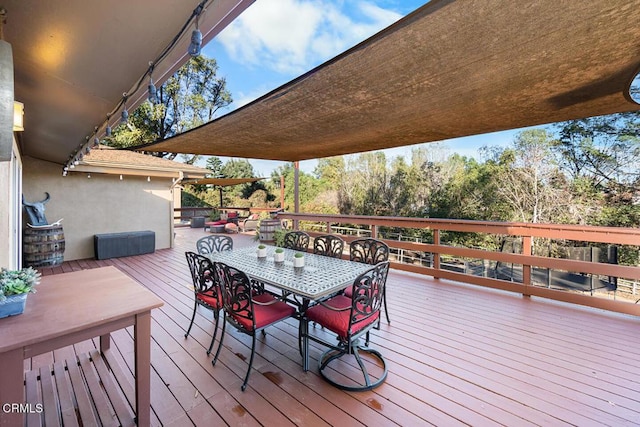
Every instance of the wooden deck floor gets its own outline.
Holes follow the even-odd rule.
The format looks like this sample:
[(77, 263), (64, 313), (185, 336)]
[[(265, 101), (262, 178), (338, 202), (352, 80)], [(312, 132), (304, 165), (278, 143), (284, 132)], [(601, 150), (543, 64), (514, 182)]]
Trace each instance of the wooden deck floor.
[[(90, 260), (66, 262), (62, 266), (43, 270), (43, 275), (112, 264), (164, 299), (166, 305), (152, 312), (152, 415), (154, 425), (181, 426), (253, 425), (277, 426), (300, 425), (304, 426), (469, 425), (480, 426), (573, 425), (640, 426), (640, 319), (497, 291), (395, 271), (389, 275), (387, 297), (392, 324), (383, 321), (381, 330), (373, 333), (371, 346), (383, 352), (390, 369), (384, 385), (370, 392), (352, 393), (337, 390), (322, 380), (312, 359), (312, 370), (303, 374), (297, 347), (297, 322), (293, 319), (269, 328), (267, 337), (260, 337), (252, 375), (246, 392), (240, 390), (250, 351), (250, 338), (228, 329), (219, 362), (214, 368), (205, 351), (212, 333), (212, 313), (200, 308), (190, 338), (183, 338), (194, 303), (184, 251), (193, 249), (195, 240), (205, 234), (200, 229), (177, 229), (176, 247), (147, 255), (101, 261)], [(132, 330), (116, 331), (106, 358), (110, 365), (115, 365), (115, 378), (124, 386), (126, 398), (131, 402), (133, 355)], [(89, 341), (25, 361), (25, 369), (40, 369), (74, 353), (85, 354), (96, 349), (97, 341)], [(253, 243), (248, 236), (234, 235), (236, 246)], [(317, 359), (322, 349), (312, 345), (312, 357)]]

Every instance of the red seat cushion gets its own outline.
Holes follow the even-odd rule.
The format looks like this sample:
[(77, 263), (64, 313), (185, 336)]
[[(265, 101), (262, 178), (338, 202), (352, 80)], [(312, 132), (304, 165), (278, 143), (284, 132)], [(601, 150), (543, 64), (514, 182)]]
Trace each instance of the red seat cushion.
[(212, 291), (207, 291), (209, 292), (201, 293), (197, 293), (196, 296), (197, 299), (205, 303), (210, 306), (218, 309), (222, 307), (222, 303), (219, 293), (218, 296), (214, 296)]
[[(347, 339), (351, 309), (352, 299), (343, 295), (338, 295), (324, 302), (324, 304), (334, 308), (345, 309), (341, 311), (336, 311), (319, 304), (312, 307), (307, 310), (305, 315), (310, 321), (315, 322), (337, 334), (341, 339)], [(352, 326), (351, 334), (355, 334), (366, 326), (376, 321), (380, 315), (377, 311), (374, 315), (361, 321), (354, 323)]]
[(350, 298), (352, 297), (353, 293), (353, 285), (349, 285), (344, 291), (344, 295)]
[[(277, 301), (268, 305), (261, 305), (254, 302), (253, 306), (256, 329), (259, 329), (291, 316), (295, 313), (295, 308), (281, 301)], [(253, 330), (253, 325), (250, 319), (242, 317), (234, 316), (235, 320), (247, 330), (249, 331)], [(269, 294), (262, 294), (260, 295), (254, 296), (254, 301), (262, 303), (268, 303), (277, 299)]]
[(227, 218), (234, 218), (238, 217), (238, 213), (236, 212), (230, 212), (229, 214), (228, 212)]

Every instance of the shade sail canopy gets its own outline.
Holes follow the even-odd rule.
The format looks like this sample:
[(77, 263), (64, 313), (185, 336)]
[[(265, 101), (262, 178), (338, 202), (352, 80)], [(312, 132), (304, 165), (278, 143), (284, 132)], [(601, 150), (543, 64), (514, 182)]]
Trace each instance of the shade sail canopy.
[(183, 184), (194, 184), (203, 185), (207, 184), (219, 186), (230, 186), (242, 184), (247, 183), (251, 183), (259, 181), (266, 178), (203, 178), (205, 179), (187, 180), (183, 181)]
[(545, 0), (526, 2), (499, 0), (470, 1), (434, 0), (391, 26), (339, 56), (247, 105), (207, 124), (172, 138), (136, 149), (210, 155), (293, 161), (374, 150), (563, 121), (573, 119), (635, 110), (639, 108), (626, 94), (640, 61), (640, 0)]

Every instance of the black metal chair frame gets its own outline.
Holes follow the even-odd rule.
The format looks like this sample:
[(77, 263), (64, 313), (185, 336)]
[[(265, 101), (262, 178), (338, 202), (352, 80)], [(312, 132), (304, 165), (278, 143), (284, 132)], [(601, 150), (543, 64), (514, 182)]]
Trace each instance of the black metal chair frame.
[[(215, 366), (222, 348), (227, 321), (239, 331), (252, 337), (252, 343), (251, 354), (247, 371), (244, 381), (241, 387), (242, 392), (246, 389), (254, 358), (256, 343), (256, 335), (259, 330), (265, 337), (264, 328), (294, 315), (296, 310), (292, 307), (290, 316), (280, 318), (268, 324), (257, 327), (254, 316), (255, 310), (255, 305), (266, 306), (276, 304), (286, 304), (265, 291), (261, 283), (250, 280), (245, 273), (223, 263), (214, 262), (217, 277), (219, 278), (225, 315), (223, 319), (222, 333), (212, 365)], [(252, 328), (248, 329), (240, 323), (238, 319), (244, 319), (252, 322)], [(254, 298), (259, 295), (270, 295), (263, 301), (259, 301)]]
[(211, 235), (200, 238), (196, 243), (197, 252), (202, 255), (229, 250), (233, 249), (233, 241), (231, 237), (222, 235)]
[(198, 298), (198, 294), (207, 295), (219, 301), (220, 291), (219, 285), (212, 261), (206, 257), (192, 252), (186, 252), (185, 254), (192, 278), (194, 290), (194, 308), (189, 326), (184, 336), (187, 338), (193, 325), (198, 305), (206, 308), (212, 311), (215, 320), (215, 324), (211, 342), (206, 353), (210, 354), (217, 334), (219, 319), (219, 314), (222, 309), (222, 305), (213, 306)]
[[(389, 257), (389, 246), (385, 243), (379, 240), (371, 238), (355, 239), (350, 244), (350, 260), (353, 261), (360, 262), (372, 265), (375, 265), (381, 262), (388, 261)], [(390, 324), (390, 320), (387, 307), (386, 292), (386, 286), (383, 295), (384, 310), (386, 318), (388, 324)], [(378, 321), (377, 328), (379, 330), (380, 325)]]
[(313, 249), (313, 253), (321, 255), (341, 259), (343, 252), (345, 243), (343, 239), (338, 236), (332, 235), (321, 235), (314, 239)]
[(306, 232), (302, 231), (290, 231), (285, 234), (284, 238), (283, 247), (286, 248), (304, 252), (307, 252), (310, 240), (309, 236)]
[[(351, 298), (351, 304), (347, 307), (336, 307), (329, 305), (332, 299), (317, 303), (327, 309), (338, 312), (350, 310), (349, 321), (346, 337), (338, 337), (339, 344), (335, 345), (309, 334), (309, 319), (305, 313), (301, 320), (301, 332), (304, 352), (308, 355), (309, 339), (330, 348), (322, 354), (319, 360), (319, 371), (323, 378), (333, 385), (341, 389), (349, 391), (365, 391), (370, 390), (382, 384), (387, 377), (388, 371), (384, 358), (378, 351), (368, 347), (370, 329), (376, 326), (377, 320), (364, 325), (368, 319), (377, 314), (379, 318), (389, 266), (389, 261), (379, 263), (358, 277), (354, 282), (354, 292)], [(346, 355), (354, 355), (363, 375), (364, 385), (354, 386), (339, 383), (330, 378), (325, 374), (325, 370), (331, 362)], [(359, 353), (364, 352), (375, 356), (382, 366), (383, 372), (377, 380), (372, 382), (365, 365)], [(365, 346), (360, 346), (360, 339), (365, 336)], [(308, 370), (305, 357), (304, 371)], [(362, 327), (357, 326), (364, 323)]]

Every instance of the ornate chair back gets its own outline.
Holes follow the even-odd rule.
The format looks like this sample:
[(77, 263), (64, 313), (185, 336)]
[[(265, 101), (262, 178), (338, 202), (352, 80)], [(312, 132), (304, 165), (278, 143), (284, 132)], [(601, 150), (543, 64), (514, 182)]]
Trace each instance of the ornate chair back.
[(196, 246), (198, 253), (202, 255), (229, 250), (233, 249), (233, 241), (231, 237), (222, 235), (209, 235), (211, 236), (206, 236), (200, 239), (196, 242)]
[(389, 247), (383, 242), (379, 240), (371, 238), (355, 239), (350, 244), (350, 260), (364, 263), (374, 265), (384, 261), (387, 261), (389, 257)]
[(309, 235), (303, 231), (293, 231), (285, 233), (284, 240), (283, 246), (286, 248), (306, 252), (309, 245), (310, 239)]
[(314, 238), (313, 253), (316, 254), (327, 256), (335, 258), (341, 258), (343, 253), (344, 245), (344, 240), (338, 236), (332, 235), (324, 235)]
[(349, 319), (349, 324), (345, 338), (350, 341), (354, 336), (358, 336), (367, 331), (376, 324), (380, 314), (389, 267), (389, 261), (382, 261), (361, 275), (354, 281), (353, 288), (353, 294), (351, 297), (351, 313)]
[[(194, 289), (196, 296), (199, 294), (208, 294), (215, 298), (218, 298), (219, 288), (214, 272), (213, 262), (205, 256), (191, 252), (186, 252), (185, 254), (192, 278)], [(217, 305), (211, 309), (218, 309), (222, 307)]]
[(185, 334), (185, 338), (188, 336), (193, 325), (198, 305), (202, 306), (213, 311), (214, 315), (215, 324), (211, 342), (207, 352), (209, 354), (213, 346), (218, 329), (219, 313), (223, 306), (219, 284), (214, 269), (214, 265), (210, 259), (205, 256), (191, 252), (186, 252), (185, 254), (190, 272), (192, 277), (194, 292), (194, 306), (191, 321)]
[(253, 303), (253, 297), (257, 294), (261, 293), (262, 289), (254, 289), (251, 281), (245, 273), (223, 263), (215, 263), (216, 275), (219, 277), (224, 309), (227, 315), (227, 319), (231, 321), (234, 326), (240, 330), (251, 334), (255, 327), (255, 323)]

